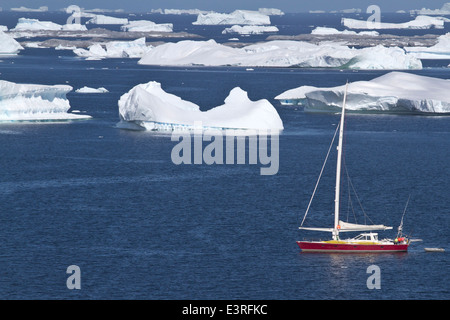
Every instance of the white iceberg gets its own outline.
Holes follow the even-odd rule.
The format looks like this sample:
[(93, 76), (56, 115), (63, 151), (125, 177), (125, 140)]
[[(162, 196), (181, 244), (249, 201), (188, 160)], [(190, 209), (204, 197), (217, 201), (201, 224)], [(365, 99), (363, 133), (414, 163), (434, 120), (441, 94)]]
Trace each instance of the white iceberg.
[(137, 20), (135, 21), (129, 21), (128, 24), (121, 26), (121, 30), (123, 31), (132, 32), (172, 32), (173, 30), (173, 24), (169, 23), (161, 24), (157, 24), (151, 21), (143, 20)]
[(351, 29), (432, 29), (430, 28), (443, 29), (444, 27), (444, 23), (445, 19), (437, 17), (424, 16), (417, 16), (414, 20), (408, 22), (400, 23), (373, 22), (369, 22), (365, 20), (360, 20), (348, 18), (342, 18), (341, 22), (345, 26)]
[[(360, 81), (349, 83), (347, 94), (346, 108), (350, 111), (392, 113), (444, 114), (450, 112), (450, 80), (430, 77), (400, 72), (391, 72), (369, 81)], [(342, 108), (342, 102), (345, 89), (345, 85), (329, 88), (320, 88), (308, 86), (304, 86), (286, 91), (274, 98), (285, 104), (296, 104), (303, 105), (306, 111), (326, 111), (335, 112)]]
[(3, 25), (0, 25), (0, 31), (3, 32), (8, 31), (8, 27)]
[(87, 24), (109, 25), (113, 25), (116, 24), (123, 25), (128, 24), (128, 19), (126, 18), (120, 18), (102, 15), (93, 15), (91, 19), (87, 21)]
[(344, 45), (332, 43), (324, 43), (319, 45), (298, 41), (272, 41), (250, 45), (240, 48), (235, 48), (216, 43), (214, 40), (202, 41), (185, 40), (175, 43), (168, 43), (149, 49), (138, 63), (148, 65), (183, 66), (199, 65), (204, 66), (231, 66), (254, 67), (327, 67), (361, 69), (421, 69), (422, 65), (419, 59), (406, 54), (404, 50), (397, 47), (387, 48), (380, 46), (358, 49), (350, 48)]
[(279, 29), (275, 26), (257, 26), (249, 25), (243, 26), (237, 25), (233, 25), (232, 27), (224, 29), (221, 34), (232, 34), (249, 35), (253, 35), (267, 33), (275, 33), (279, 31)]
[(155, 13), (157, 13), (169, 15), (195, 15), (202, 14), (215, 13), (212, 11), (207, 11), (196, 9), (163, 9), (165, 10), (160, 9), (154, 10), (154, 9), (150, 12)]
[(17, 8), (13, 8), (9, 9), (12, 11), (19, 12), (46, 12), (48, 11), (48, 7), (46, 6), (42, 6), (37, 9), (29, 8), (22, 6)]
[(66, 120), (87, 119), (92, 117), (85, 115), (79, 115), (68, 112), (70, 105), (65, 95), (72, 90), (72, 87), (67, 85), (48, 85), (26, 84), (18, 84), (11, 82), (0, 80), (0, 121), (37, 121)]
[(284, 15), (284, 12), (279, 9), (273, 8), (260, 8), (259, 7), (258, 12), (262, 14), (272, 16), (270, 15), (275, 15), (280, 16)]
[(14, 38), (9, 35), (4, 33), (5, 32), (0, 31), (0, 44), (1, 42), (0, 51), (0, 55), (14, 55), (18, 53), (19, 51), (24, 49)]
[(85, 86), (79, 89), (75, 90), (75, 92), (80, 93), (106, 93), (110, 92), (105, 88), (103, 87), (97, 88), (93, 88)]
[(434, 46), (428, 47), (405, 47), (405, 51), (419, 59), (450, 59), (450, 32), (445, 34), (438, 37), (438, 42)]
[(357, 32), (349, 30), (346, 30), (340, 31), (334, 28), (326, 27), (317, 27), (311, 31), (311, 34), (318, 35), (347, 35), (368, 36), (379, 36), (379, 33), (376, 31), (365, 31)]
[(217, 13), (199, 14), (196, 21), (192, 23), (195, 25), (271, 25), (270, 17), (257, 11), (240, 10), (236, 10), (229, 14), (223, 13)]
[(79, 24), (73, 23), (75, 24), (70, 24), (62, 25), (49, 21), (41, 21), (37, 19), (19, 18), (17, 24), (15, 28), (11, 29), (11, 31), (43, 31), (41, 30), (50, 31), (59, 31), (63, 30), (68, 31), (87, 31), (86, 26)]
[(207, 128), (234, 129), (283, 130), (283, 125), (282, 121), (273, 105), (268, 100), (251, 101), (248, 97), (246, 92), (237, 87), (231, 90), (223, 105), (211, 109), (207, 111), (201, 111), (199, 106), (191, 102), (183, 100), (178, 96), (165, 92), (161, 87), (160, 83), (152, 81), (145, 84), (137, 85), (121, 97), (118, 103), (121, 122), (119, 126), (128, 127), (129, 123), (148, 130), (173, 130), (179, 128), (195, 128), (200, 122), (202, 127)]
[(114, 41), (103, 43), (105, 44), (96, 43), (88, 47), (88, 50), (80, 48), (73, 50), (75, 54), (81, 57), (88, 58), (91, 60), (109, 58), (140, 58), (147, 52), (148, 48), (146, 45), (146, 41), (145, 37), (130, 41)]

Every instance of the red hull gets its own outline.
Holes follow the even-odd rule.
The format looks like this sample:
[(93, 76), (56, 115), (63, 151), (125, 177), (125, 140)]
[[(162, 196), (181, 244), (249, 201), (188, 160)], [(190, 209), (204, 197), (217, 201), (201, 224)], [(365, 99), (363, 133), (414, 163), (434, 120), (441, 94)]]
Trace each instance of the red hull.
[(340, 253), (377, 253), (400, 252), (406, 252), (408, 248), (408, 244), (342, 244), (319, 242), (297, 241), (297, 243), (303, 252), (317, 252)]

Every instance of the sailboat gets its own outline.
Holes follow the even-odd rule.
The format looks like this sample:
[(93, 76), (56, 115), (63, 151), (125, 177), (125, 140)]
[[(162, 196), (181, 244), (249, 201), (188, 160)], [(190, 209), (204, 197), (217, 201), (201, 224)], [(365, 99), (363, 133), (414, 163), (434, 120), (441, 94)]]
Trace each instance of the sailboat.
[[(310, 241), (297, 241), (298, 245), (303, 252), (348, 253), (375, 253), (398, 252), (406, 252), (411, 241), (402, 235), (403, 216), (395, 239), (385, 239), (379, 240), (378, 233), (372, 232), (379, 230), (388, 230), (393, 228), (383, 225), (366, 225), (344, 222), (339, 219), (340, 211), (340, 187), (342, 162), (343, 140), (345, 113), (345, 108), (348, 84), (347, 82), (345, 89), (339, 128), (339, 137), (337, 151), (336, 183), (335, 190), (334, 227), (323, 228), (309, 227), (303, 227), (304, 222), (316, 190), (327, 159), (334, 141), (334, 137), (329, 150), (323, 167), (304, 217), (299, 229), (315, 231), (331, 232), (332, 236), (330, 240)], [(345, 239), (341, 239), (340, 234), (344, 232), (362, 232), (356, 237)]]

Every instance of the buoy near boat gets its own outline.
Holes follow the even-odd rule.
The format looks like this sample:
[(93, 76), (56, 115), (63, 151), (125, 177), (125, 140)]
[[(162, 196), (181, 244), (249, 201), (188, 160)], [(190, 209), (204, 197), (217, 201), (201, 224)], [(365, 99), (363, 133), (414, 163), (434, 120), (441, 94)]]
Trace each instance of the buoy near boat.
[(423, 249), (427, 252), (445, 252), (445, 249), (443, 248), (425, 248)]

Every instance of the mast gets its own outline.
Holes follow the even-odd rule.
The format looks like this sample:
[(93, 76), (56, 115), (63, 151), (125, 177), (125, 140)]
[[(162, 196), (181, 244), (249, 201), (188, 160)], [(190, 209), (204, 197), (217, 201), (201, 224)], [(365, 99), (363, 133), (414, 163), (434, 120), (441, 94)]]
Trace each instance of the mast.
[(347, 81), (345, 88), (341, 116), (339, 132), (339, 140), (337, 150), (338, 150), (337, 161), (336, 176), (335, 199), (335, 213), (334, 226), (332, 234), (333, 236), (333, 240), (338, 240), (339, 231), (338, 227), (339, 223), (340, 199), (340, 183), (341, 175), (343, 140), (345, 109), (346, 99), (348, 83)]

